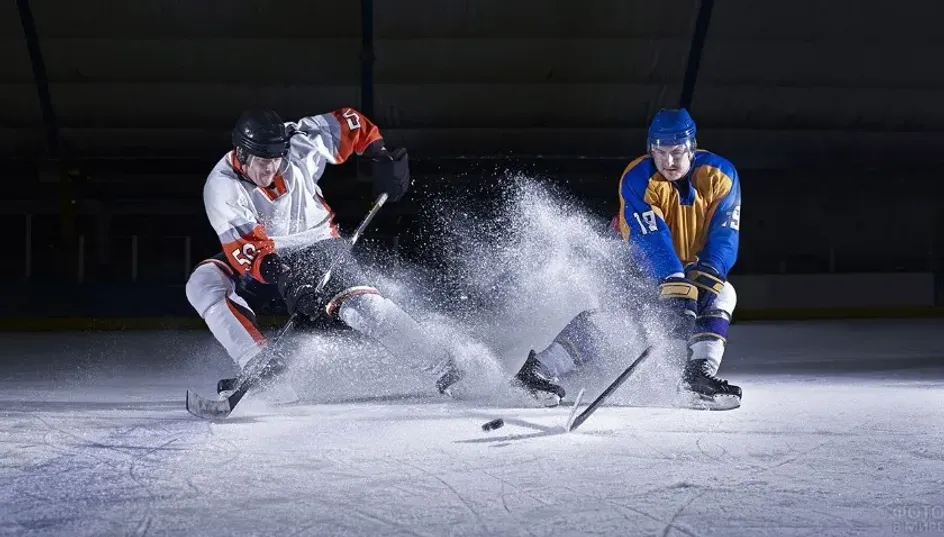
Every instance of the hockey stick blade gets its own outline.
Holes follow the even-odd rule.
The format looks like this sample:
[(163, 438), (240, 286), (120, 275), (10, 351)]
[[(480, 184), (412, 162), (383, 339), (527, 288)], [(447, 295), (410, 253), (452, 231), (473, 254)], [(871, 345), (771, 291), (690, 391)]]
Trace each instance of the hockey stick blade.
[(210, 420), (217, 420), (227, 418), (232, 410), (230, 405), (228, 399), (212, 400), (204, 398), (192, 391), (188, 389), (186, 400), (186, 408), (189, 413), (199, 418)]
[(585, 392), (585, 388), (581, 388), (578, 393), (574, 400), (573, 407), (570, 413), (567, 421), (564, 429), (568, 432), (572, 430), (572, 426), (574, 422), (580, 403)]
[(242, 399), (252, 386), (252, 382), (244, 381), (229, 397), (222, 399), (207, 399), (190, 390), (187, 391), (187, 396), (186, 405), (188, 412), (197, 417), (209, 420), (219, 420), (227, 418), (241, 399)]
[(607, 398), (627, 380), (635, 370), (650, 354), (652, 347), (651, 345), (642, 352), (640, 356), (625, 369), (596, 399), (590, 403), (586, 409), (578, 415), (568, 427), (568, 432), (575, 430), (584, 422), (605, 402)]

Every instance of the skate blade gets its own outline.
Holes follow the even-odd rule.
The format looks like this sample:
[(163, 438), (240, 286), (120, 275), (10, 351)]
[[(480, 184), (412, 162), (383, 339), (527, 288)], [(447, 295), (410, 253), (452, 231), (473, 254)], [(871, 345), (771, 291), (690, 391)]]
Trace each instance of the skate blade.
[(555, 408), (563, 404), (562, 398), (556, 394), (554, 394), (547, 392), (539, 392), (532, 395), (533, 399), (546, 408)]
[(680, 408), (686, 408), (696, 410), (723, 411), (736, 409), (741, 406), (741, 402), (740, 398), (734, 395), (725, 395), (707, 396), (700, 394), (690, 392), (680, 394), (677, 404)]

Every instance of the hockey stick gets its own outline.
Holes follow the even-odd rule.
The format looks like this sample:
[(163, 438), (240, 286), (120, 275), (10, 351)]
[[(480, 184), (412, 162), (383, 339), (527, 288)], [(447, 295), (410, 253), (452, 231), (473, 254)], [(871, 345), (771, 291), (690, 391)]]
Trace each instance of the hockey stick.
[(573, 408), (572, 408), (565, 426), (565, 430), (569, 432), (574, 422), (580, 403), (585, 392), (585, 388), (581, 388), (578, 393), (575, 399), (574, 398)]
[(627, 380), (641, 363), (649, 356), (652, 349), (651, 344), (642, 352), (640, 356), (625, 369), (596, 399), (589, 404), (587, 408), (574, 419), (568, 422), (567, 431), (570, 432), (575, 430), (585, 421), (605, 402), (607, 398)]
[[(255, 362), (245, 374), (241, 375), (238, 383), (233, 393), (225, 399), (207, 399), (188, 389), (186, 403), (187, 411), (197, 417), (210, 420), (227, 418), (238, 403), (259, 380), (261, 373), (267, 369), (272, 359), (270, 356), (268, 359)], [(381, 193), (378, 197), (367, 214), (353, 233), (350, 240), (350, 246), (354, 245), (389, 197), (386, 193)], [(276, 348), (294, 328), (297, 312), (292, 312), (288, 320), (273, 339), (271, 345)], [(332, 271), (341, 258), (349, 250), (345, 249), (338, 253), (334, 258), (314, 291), (314, 295), (321, 293), (330, 278)]]

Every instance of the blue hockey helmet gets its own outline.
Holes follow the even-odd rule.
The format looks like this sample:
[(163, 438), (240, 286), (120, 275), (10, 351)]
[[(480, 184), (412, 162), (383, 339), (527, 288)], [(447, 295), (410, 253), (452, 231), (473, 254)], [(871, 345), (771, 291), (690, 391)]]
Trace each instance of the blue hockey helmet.
[(656, 146), (670, 146), (683, 145), (690, 141), (693, 149), (695, 145), (696, 126), (694, 121), (686, 109), (667, 109), (663, 108), (658, 111), (653, 118), (648, 131), (648, 144), (650, 148)]

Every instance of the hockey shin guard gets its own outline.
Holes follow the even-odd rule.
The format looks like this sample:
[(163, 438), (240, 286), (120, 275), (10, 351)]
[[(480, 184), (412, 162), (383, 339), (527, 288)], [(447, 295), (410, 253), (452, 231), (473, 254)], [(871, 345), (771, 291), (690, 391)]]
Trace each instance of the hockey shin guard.
[(344, 301), (339, 308), (339, 317), (351, 328), (376, 340), (395, 356), (408, 362), (416, 368), (429, 372), (438, 377), (447, 370), (448, 353), (431, 338), (417, 322), (394, 302), (377, 294), (361, 294), (352, 296)]
[(694, 360), (703, 359), (707, 360), (711, 366), (711, 373), (715, 374), (720, 366), (726, 343), (730, 321), (730, 314), (723, 310), (713, 309), (705, 312), (696, 319), (694, 332), (689, 341), (690, 359)]
[(579, 368), (585, 364), (597, 361), (604, 350), (605, 346), (602, 332), (593, 322), (595, 311), (587, 310), (574, 317), (555, 338), (549, 347), (537, 354), (537, 358), (548, 370), (554, 377), (560, 377)]

